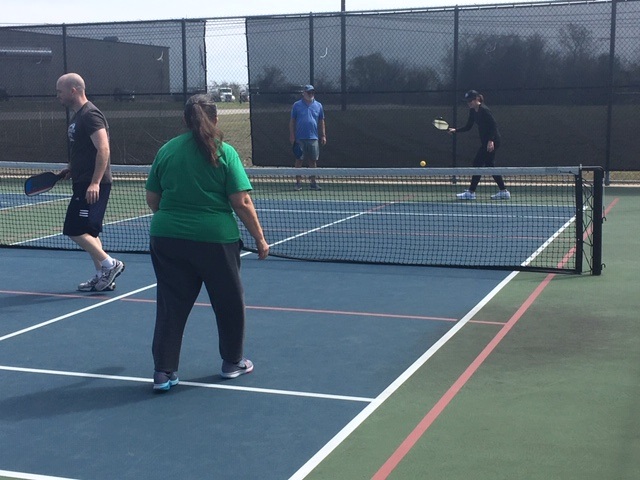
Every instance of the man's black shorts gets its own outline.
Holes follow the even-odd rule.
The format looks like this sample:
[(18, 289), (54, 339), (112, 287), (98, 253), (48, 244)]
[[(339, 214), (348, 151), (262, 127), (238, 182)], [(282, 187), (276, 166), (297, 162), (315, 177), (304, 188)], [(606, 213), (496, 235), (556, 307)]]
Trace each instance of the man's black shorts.
[(107, 206), (111, 188), (111, 184), (100, 184), (99, 200), (96, 203), (89, 205), (86, 200), (86, 193), (89, 183), (85, 182), (73, 183), (73, 195), (68, 206), (63, 230), (63, 234), (67, 236), (79, 236), (85, 234), (97, 237), (102, 230), (102, 225)]

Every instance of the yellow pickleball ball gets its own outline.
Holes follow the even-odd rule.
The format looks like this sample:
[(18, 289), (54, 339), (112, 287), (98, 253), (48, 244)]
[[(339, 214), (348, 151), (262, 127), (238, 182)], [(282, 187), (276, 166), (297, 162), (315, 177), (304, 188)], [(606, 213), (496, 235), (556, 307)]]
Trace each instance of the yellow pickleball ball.
[(425, 167), (427, 164), (427, 162), (423, 160), (423, 161), (420, 162), (420, 166), (423, 167)]

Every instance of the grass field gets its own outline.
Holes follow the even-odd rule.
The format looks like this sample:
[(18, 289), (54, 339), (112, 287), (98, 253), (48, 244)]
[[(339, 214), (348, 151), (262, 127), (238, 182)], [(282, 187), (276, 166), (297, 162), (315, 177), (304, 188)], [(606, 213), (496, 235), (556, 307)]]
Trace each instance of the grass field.
[[(106, 116), (110, 126), (112, 162), (116, 164), (150, 164), (159, 148), (168, 140), (184, 131), (181, 102), (172, 101), (146, 100), (124, 103), (106, 99), (95, 99), (96, 103)], [(66, 162), (66, 115), (56, 98), (39, 101), (25, 101), (15, 100), (0, 103), (0, 161), (38, 161), (55, 163)], [(247, 165), (251, 165), (251, 141), (248, 104), (230, 103), (219, 103), (220, 126), (225, 135), (225, 140), (234, 145)]]

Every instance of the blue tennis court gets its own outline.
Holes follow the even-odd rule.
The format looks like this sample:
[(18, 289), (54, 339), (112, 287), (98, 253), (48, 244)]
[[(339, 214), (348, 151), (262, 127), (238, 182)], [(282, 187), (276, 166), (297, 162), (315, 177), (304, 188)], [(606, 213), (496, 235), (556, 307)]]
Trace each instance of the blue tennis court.
[[(2, 437), (13, 440), (2, 449), (0, 463), (4, 470), (68, 478), (133, 479), (156, 477), (201, 478), (289, 478), (414, 364), (425, 361), (424, 354), (503, 279), (506, 273), (442, 269), (425, 267), (350, 265), (270, 259), (259, 263), (252, 254), (242, 259), (248, 314), (246, 353), (257, 365), (253, 373), (230, 382), (220, 379), (215, 324), (204, 298), (195, 306), (186, 329), (180, 372), (181, 384), (164, 395), (153, 394), (151, 386), (152, 365), (150, 347), (154, 318), (154, 279), (148, 255), (126, 254), (119, 257), (128, 264), (115, 292), (107, 294), (79, 294), (73, 290), (90, 266), (84, 253), (0, 249), (0, 264), (4, 273), (0, 285), (3, 320), (0, 333), (0, 428)], [(47, 275), (24, 275), (41, 270), (46, 263)]]

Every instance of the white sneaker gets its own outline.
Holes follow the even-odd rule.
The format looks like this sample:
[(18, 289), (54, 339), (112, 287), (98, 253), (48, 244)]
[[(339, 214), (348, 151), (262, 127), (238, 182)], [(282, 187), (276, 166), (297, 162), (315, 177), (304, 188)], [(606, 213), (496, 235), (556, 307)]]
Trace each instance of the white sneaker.
[[(100, 278), (97, 276), (95, 276), (89, 280), (85, 282), (80, 283), (77, 288), (78, 291), (89, 292), (93, 292), (97, 291), (95, 287), (98, 282)], [(111, 291), (115, 290), (116, 286), (115, 280), (103, 290)]]
[(78, 291), (84, 291), (86, 292), (91, 291), (95, 291), (95, 286), (99, 280), (99, 276), (94, 276), (89, 280), (85, 282), (80, 283), (77, 288)]
[(465, 190), (465, 191), (461, 193), (456, 195), (458, 199), (465, 200), (475, 200), (476, 196), (475, 192), (472, 192), (468, 190)]
[(491, 196), (491, 199), (496, 200), (506, 200), (510, 199), (510, 193), (509, 191), (505, 189), (506, 190), (501, 190), (495, 194)]
[(94, 287), (96, 291), (102, 291), (106, 289), (114, 282), (115, 278), (121, 274), (125, 269), (124, 263), (118, 260), (115, 260), (115, 265), (111, 268), (102, 268), (102, 274), (98, 280)]

